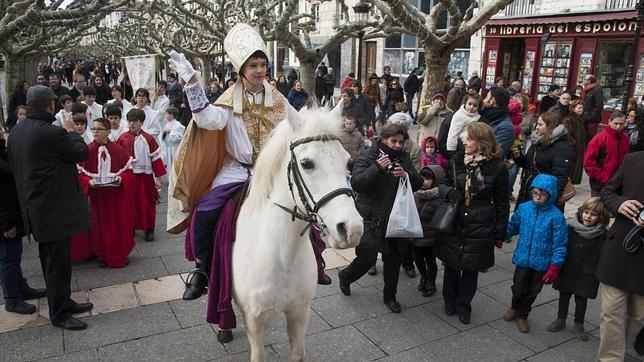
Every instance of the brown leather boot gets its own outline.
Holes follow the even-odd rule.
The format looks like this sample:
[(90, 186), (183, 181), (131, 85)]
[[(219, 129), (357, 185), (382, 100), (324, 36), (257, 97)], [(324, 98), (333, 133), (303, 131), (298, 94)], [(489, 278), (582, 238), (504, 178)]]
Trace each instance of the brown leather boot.
[(512, 308), (509, 308), (504, 314), (502, 317), (504, 321), (511, 321), (515, 320), (516, 316), (516, 310)]
[(517, 326), (519, 331), (523, 333), (528, 333), (530, 329), (528, 324), (527, 319), (525, 319), (517, 318), (516, 320)]

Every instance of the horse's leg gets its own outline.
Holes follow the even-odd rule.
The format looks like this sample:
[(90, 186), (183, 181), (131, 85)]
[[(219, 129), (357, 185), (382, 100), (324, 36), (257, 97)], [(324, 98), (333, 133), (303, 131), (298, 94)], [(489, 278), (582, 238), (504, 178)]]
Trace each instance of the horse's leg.
[(266, 316), (262, 314), (258, 316), (254, 317), (244, 317), (245, 322), (246, 332), (251, 348), (251, 362), (262, 362), (265, 360), (264, 341), (264, 333), (266, 322)]
[(310, 303), (306, 303), (306, 305), (296, 309), (285, 312), (287, 320), (287, 328), (289, 340), (289, 361), (305, 361), (305, 338), (309, 320), (310, 310)]

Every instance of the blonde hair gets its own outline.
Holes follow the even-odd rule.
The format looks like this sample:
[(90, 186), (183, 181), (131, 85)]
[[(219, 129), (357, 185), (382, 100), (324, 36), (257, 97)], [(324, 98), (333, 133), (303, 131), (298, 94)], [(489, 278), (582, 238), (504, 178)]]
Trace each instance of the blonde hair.
[(494, 132), (490, 126), (482, 122), (476, 122), (469, 125), (467, 129), (467, 137), (470, 139), (479, 143), (479, 147), (482, 149), (481, 153), (488, 159), (496, 158), (501, 156), (502, 152), (495, 136)]
[(599, 197), (592, 197), (584, 202), (577, 210), (577, 216), (580, 220), (584, 211), (588, 210), (598, 215), (599, 219), (599, 223), (604, 225), (608, 225), (610, 221), (610, 213), (606, 207), (604, 206)]

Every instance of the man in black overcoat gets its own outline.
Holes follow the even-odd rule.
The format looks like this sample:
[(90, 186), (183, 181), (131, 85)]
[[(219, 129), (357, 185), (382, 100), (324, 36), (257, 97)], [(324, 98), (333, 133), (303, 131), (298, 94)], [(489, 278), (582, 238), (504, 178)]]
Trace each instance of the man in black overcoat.
[(642, 186), (644, 179), (644, 152), (635, 152), (626, 155), (621, 166), (601, 191), (602, 202), (615, 217), (615, 221), (608, 231), (602, 248), (596, 273), (597, 279), (601, 282), (602, 310), (600, 325), (600, 335), (601, 339), (598, 354), (598, 361), (624, 361), (626, 334), (629, 322), (644, 322), (644, 283), (642, 279), (644, 273), (644, 194)]
[(72, 314), (82, 313), (92, 309), (92, 303), (77, 303), (70, 299), (71, 265), (70, 254), (71, 236), (90, 227), (90, 220), (88, 202), (82, 191), (76, 164), (88, 158), (88, 149), (82, 137), (73, 131), (73, 124), (69, 121), (65, 122), (62, 127), (53, 126), (56, 96), (52, 89), (38, 85), (29, 88), (27, 95), (27, 118), (13, 129), (8, 144), (9, 162), (15, 178), (24, 225), (25, 233), (33, 236), (38, 243), (41, 265), (46, 285), (50, 320), (54, 326), (66, 329), (77, 330), (86, 328), (86, 323), (72, 317)]

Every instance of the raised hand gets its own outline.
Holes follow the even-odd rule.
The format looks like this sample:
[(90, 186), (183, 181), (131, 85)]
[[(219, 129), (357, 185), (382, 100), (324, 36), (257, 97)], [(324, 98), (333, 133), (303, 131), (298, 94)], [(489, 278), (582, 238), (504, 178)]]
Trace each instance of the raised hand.
[(183, 53), (178, 53), (174, 50), (169, 52), (170, 59), (168, 61), (170, 68), (176, 72), (178, 76), (182, 79), (187, 83), (190, 83), (197, 80), (195, 76), (197, 72), (193, 69), (192, 64), (188, 61)]

